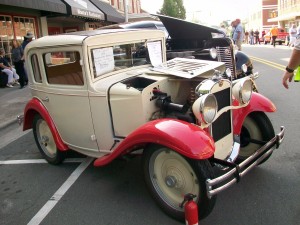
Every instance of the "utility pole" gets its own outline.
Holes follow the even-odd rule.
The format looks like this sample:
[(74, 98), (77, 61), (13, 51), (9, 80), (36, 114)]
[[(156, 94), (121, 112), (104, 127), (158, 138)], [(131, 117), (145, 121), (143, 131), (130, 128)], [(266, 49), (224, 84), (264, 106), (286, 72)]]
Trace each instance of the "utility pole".
[(128, 9), (127, 0), (123, 0), (124, 9), (125, 21), (126, 22), (128, 22)]

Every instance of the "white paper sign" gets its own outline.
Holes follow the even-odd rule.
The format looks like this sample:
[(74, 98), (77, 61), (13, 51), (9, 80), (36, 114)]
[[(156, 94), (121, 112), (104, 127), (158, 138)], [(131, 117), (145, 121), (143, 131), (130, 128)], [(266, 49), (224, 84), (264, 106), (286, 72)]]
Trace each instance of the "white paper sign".
[(110, 72), (114, 70), (114, 61), (113, 48), (111, 47), (109, 47), (107, 48), (94, 49), (93, 51), (94, 63), (96, 70), (96, 75), (97, 77), (108, 72)]
[(151, 63), (154, 67), (160, 66), (162, 63), (162, 55), (161, 42), (159, 41), (155, 41), (157, 42), (148, 42), (147, 45), (148, 50)]

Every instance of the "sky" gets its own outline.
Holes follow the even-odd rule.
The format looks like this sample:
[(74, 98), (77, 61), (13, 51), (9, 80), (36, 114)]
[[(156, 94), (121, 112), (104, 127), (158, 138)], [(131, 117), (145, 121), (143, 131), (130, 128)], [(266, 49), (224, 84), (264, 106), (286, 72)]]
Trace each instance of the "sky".
[[(187, 20), (191, 21), (196, 19), (202, 23), (213, 25), (219, 25), (222, 21), (227, 20), (231, 21), (237, 18), (244, 19), (248, 17), (248, 12), (255, 7), (254, 6), (260, 0), (183, 0), (184, 6), (186, 10), (186, 14)], [(142, 9), (150, 13), (155, 13), (160, 10), (164, 1), (162, 0), (140, 0)]]

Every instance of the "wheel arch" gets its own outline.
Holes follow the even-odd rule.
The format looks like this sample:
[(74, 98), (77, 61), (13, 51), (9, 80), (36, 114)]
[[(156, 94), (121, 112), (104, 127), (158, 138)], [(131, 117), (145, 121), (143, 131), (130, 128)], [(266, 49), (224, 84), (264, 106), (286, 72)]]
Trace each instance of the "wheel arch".
[(272, 101), (260, 94), (253, 91), (251, 99), (249, 103), (246, 107), (238, 109), (233, 111), (233, 122), (234, 134), (239, 135), (241, 131), (242, 125), (246, 117), (251, 113), (256, 111), (261, 112), (274, 112), (276, 111), (276, 107)]
[(211, 136), (205, 131), (201, 129), (197, 126), (193, 124), (186, 122), (174, 119), (158, 119), (160, 120), (151, 121), (143, 125), (137, 129), (125, 138), (116, 148), (111, 154), (107, 155), (95, 160), (94, 165), (97, 166), (102, 166), (107, 164), (119, 156), (128, 153), (133, 149), (136, 149), (136, 146), (142, 146), (144, 147), (150, 144), (156, 144), (164, 146), (169, 148), (189, 158), (196, 159), (207, 159), (214, 155), (215, 149), (214, 142)]
[(27, 104), (24, 110), (24, 116), (23, 131), (30, 129), (32, 129), (33, 122), (35, 115), (39, 114), (47, 123), (50, 129), (55, 141), (55, 143), (58, 149), (62, 151), (65, 151), (69, 149), (67, 145), (63, 142), (57, 129), (52, 119), (44, 105), (36, 98), (32, 98)]

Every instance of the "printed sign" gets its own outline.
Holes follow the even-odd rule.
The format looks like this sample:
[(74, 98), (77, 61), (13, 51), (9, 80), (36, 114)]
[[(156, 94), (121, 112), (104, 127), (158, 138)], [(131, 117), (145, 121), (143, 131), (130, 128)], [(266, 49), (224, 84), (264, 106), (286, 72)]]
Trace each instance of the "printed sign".
[(155, 42), (148, 42), (147, 45), (148, 50), (151, 63), (154, 67), (157, 67), (161, 65), (162, 63), (162, 49), (160, 40)]
[(94, 49), (93, 51), (94, 63), (96, 71), (96, 77), (97, 77), (106, 73), (110, 72), (114, 70), (114, 61), (113, 48), (111, 47), (109, 47), (107, 48)]

